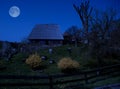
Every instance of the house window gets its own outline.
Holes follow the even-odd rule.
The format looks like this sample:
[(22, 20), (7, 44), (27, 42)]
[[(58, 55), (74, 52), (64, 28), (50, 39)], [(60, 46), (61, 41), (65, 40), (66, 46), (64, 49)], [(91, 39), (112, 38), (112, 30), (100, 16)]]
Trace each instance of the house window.
[(45, 45), (46, 44), (45, 41), (40, 41), (39, 44), (41, 45)]

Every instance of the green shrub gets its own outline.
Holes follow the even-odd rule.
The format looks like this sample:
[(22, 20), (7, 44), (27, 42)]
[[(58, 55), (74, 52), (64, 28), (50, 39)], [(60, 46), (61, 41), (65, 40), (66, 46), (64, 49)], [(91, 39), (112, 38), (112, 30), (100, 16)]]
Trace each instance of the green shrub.
[(7, 65), (7, 62), (4, 60), (0, 60), (0, 70), (2, 70), (6, 69)]
[(116, 64), (119, 64), (120, 62), (120, 61), (113, 59), (100, 59), (102, 60), (94, 59), (90, 59), (86, 62), (85, 66), (89, 68), (96, 68), (101, 67), (108, 66)]
[(72, 72), (73, 70), (73, 72), (79, 69), (80, 66), (78, 62), (74, 60), (73, 60), (70, 58), (62, 58), (58, 63), (58, 69), (59, 67), (62, 71), (63, 72)]
[(25, 63), (27, 64), (32, 68), (36, 68), (42, 65), (42, 61), (40, 57), (37, 53), (31, 55), (26, 59)]
[(104, 66), (108, 66), (118, 64), (120, 63), (120, 61), (115, 59), (103, 59)]
[(87, 60), (87, 61), (85, 65), (87, 67), (92, 68), (96, 68), (100, 65), (98, 65), (98, 60), (96, 59), (91, 59)]

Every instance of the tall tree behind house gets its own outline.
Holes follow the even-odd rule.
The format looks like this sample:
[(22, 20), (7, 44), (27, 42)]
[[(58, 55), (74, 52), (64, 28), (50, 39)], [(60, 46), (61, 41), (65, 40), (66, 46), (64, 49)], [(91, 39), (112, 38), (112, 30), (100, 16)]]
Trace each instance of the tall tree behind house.
[(71, 27), (67, 29), (64, 33), (64, 38), (65, 42), (70, 43), (68, 44), (72, 43), (76, 43), (75, 44), (77, 47), (77, 42), (80, 41), (81, 37), (81, 30), (76, 26), (71, 26)]
[(89, 43), (89, 24), (91, 16), (91, 14), (93, 9), (94, 8), (90, 7), (90, 3), (89, 0), (81, 2), (79, 6), (78, 6), (74, 4), (73, 5), (73, 6), (78, 14), (82, 23), (84, 31), (83, 34), (85, 35), (85, 39), (87, 42), (88, 45)]

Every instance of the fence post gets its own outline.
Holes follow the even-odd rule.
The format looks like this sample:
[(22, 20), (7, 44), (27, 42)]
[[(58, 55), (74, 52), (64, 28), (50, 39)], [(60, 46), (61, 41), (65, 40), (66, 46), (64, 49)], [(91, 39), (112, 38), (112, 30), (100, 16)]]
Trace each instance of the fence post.
[(50, 88), (48, 89), (53, 89), (53, 80), (52, 76), (49, 76), (49, 86)]
[(86, 85), (88, 82), (87, 73), (85, 71), (84, 76)]

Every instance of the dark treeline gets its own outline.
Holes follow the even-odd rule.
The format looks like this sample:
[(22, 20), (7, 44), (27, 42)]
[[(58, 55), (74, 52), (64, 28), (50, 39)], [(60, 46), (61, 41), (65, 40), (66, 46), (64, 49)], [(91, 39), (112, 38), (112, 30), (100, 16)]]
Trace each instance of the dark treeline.
[(87, 44), (88, 49), (89, 47), (90, 54), (95, 55), (93, 56), (100, 57), (97, 59), (101, 59), (102, 57), (109, 56), (119, 56), (120, 54), (120, 23), (120, 19), (117, 15), (117, 14), (114, 9), (111, 8), (111, 9), (101, 12), (95, 9), (94, 7), (90, 6), (90, 1), (88, 0), (84, 0), (86, 1), (82, 1), (79, 5), (73, 4), (73, 7), (77, 13), (79, 17), (83, 27), (79, 28), (76, 26), (72, 26), (65, 31), (64, 34), (65, 42), (69, 44), (73, 42), (74, 40), (74, 43), (82, 43)]

